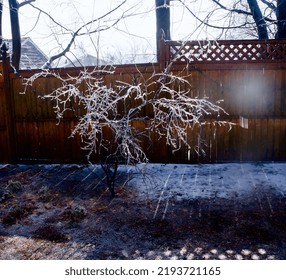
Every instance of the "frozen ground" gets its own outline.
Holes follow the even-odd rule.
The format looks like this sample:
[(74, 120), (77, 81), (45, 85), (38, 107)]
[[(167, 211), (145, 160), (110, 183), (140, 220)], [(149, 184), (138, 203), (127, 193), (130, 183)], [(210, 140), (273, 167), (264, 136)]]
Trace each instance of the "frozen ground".
[[(286, 163), (258, 163), (205, 164), (201, 165), (151, 164), (142, 165), (135, 167), (130, 167), (126, 170), (130, 173), (130, 185), (139, 191), (140, 197), (154, 199), (166, 199), (170, 198), (180, 200), (199, 198), (223, 198), (244, 197), (256, 191), (263, 191), (270, 190), (282, 195), (286, 196)], [(125, 172), (126, 167), (121, 167), (121, 171)]]
[(0, 165), (0, 259), (286, 259), (286, 163), (255, 163), (206, 164), (206, 165), (153, 164), (134, 166), (119, 166), (116, 186), (117, 196), (112, 198), (106, 187), (104, 174), (100, 166), (70, 165)]

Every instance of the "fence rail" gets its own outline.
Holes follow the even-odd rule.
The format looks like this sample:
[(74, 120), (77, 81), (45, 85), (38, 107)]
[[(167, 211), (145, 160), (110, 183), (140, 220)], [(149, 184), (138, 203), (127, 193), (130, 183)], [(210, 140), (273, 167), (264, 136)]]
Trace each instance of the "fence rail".
[[(191, 86), (183, 90), (189, 90), (189, 95), (196, 98), (208, 97), (212, 101), (225, 100), (220, 104), (228, 113), (228, 120), (237, 123), (230, 131), (225, 127), (220, 127), (209, 125), (188, 130), (188, 141), (194, 146), (199, 145), (205, 152), (197, 154), (184, 147), (179, 151), (173, 154), (162, 138), (153, 135), (151, 144), (146, 142), (142, 143), (151, 161), (160, 162), (205, 162), (267, 160), (286, 160), (286, 40), (251, 41), (187, 42), (183, 45), (178, 42), (162, 42), (160, 61), (154, 64), (130, 65), (121, 65), (116, 67), (113, 75), (101, 75), (107, 85), (115, 85), (118, 80), (128, 83), (137, 83), (156, 73), (162, 72), (163, 66), (174, 60), (171, 71), (175, 75), (184, 76), (189, 82)], [(52, 162), (70, 161), (75, 162), (85, 161), (85, 153), (81, 149), (81, 141), (79, 137), (69, 138), (72, 130), (76, 123), (75, 119), (67, 117), (58, 125), (51, 103), (37, 97), (48, 93), (57, 86), (58, 82), (54, 77), (48, 77), (39, 79), (31, 90), (24, 95), (19, 94), (22, 90), (22, 79), (30, 76), (38, 71), (21, 71), (18, 77), (9, 66), (9, 62), (6, 58), (0, 65), (0, 162), (7, 162), (23, 160), (42, 160)], [(70, 68), (68, 69), (55, 69), (62, 75), (76, 76), (82, 68)], [(140, 127), (145, 124), (135, 123)]]

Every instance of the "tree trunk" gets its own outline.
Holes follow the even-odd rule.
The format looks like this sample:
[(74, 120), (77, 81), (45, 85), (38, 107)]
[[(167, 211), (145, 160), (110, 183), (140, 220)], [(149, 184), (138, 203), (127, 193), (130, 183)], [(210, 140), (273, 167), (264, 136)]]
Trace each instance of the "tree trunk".
[(3, 0), (0, 0), (0, 47), (2, 44), (3, 39), (2, 26), (2, 21), (3, 7)]
[(15, 68), (17, 72), (19, 70), (21, 53), (21, 40), (20, 29), (18, 13), (18, 2), (15, 0), (9, 0), (10, 16), (11, 25), (12, 39), (12, 64), (14, 68)]
[(157, 58), (159, 61), (160, 55), (160, 42), (162, 38), (166, 40), (170, 40), (170, 0), (155, 0), (156, 4), (156, 18), (157, 26), (156, 31), (157, 51)]
[(249, 6), (253, 17), (255, 21), (257, 28), (259, 39), (267, 39), (269, 38), (266, 24), (265, 20), (260, 9), (258, 5), (257, 0), (247, 0)]
[(284, 40), (286, 37), (286, 0), (277, 0), (277, 32), (276, 37), (279, 39), (283, 38)]

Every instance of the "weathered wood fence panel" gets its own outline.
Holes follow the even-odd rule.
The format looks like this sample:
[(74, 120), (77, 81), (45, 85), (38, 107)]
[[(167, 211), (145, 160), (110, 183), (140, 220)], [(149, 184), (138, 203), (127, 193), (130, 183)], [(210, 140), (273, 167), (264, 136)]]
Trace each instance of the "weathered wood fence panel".
[[(16, 155), (16, 139), (14, 123), (14, 117), (13, 96), (11, 93), (11, 81), (10, 79), (13, 75), (11, 71), (9, 59), (6, 55), (5, 48), (3, 48), (2, 63), (0, 63), (1, 67), (0, 68), (0, 160), (4, 161), (11, 162), (15, 159)], [(2, 54), (2, 47), (1, 52)]]
[[(207, 97), (213, 102), (224, 100), (220, 104), (228, 113), (227, 120), (237, 124), (229, 132), (228, 127), (221, 127), (208, 124), (202, 127), (195, 127), (188, 130), (188, 140), (194, 147), (199, 146), (205, 151), (197, 153), (184, 148), (173, 154), (162, 138), (152, 134), (152, 143), (142, 143), (151, 161), (162, 162), (206, 162), (229, 161), (259, 161), (286, 160), (286, 51), (285, 44), (270, 43), (266, 48), (260, 41), (253, 50), (248, 43), (247, 48), (248, 54), (238, 55), (234, 57), (226, 51), (228, 60), (223, 60), (222, 52), (210, 47), (210, 54), (201, 60), (195, 55), (196, 60), (186, 60), (186, 50), (184, 56), (180, 55), (180, 59), (172, 64), (172, 73), (176, 75), (185, 75), (190, 82), (189, 94), (193, 97)], [(9, 132), (7, 126), (7, 93), (5, 96), (4, 81), (0, 76), (0, 162), (7, 162), (11, 160), (11, 155), (7, 151), (7, 145), (13, 143), (11, 148), (14, 152), (13, 159), (17, 161), (22, 160), (37, 160), (55, 162), (85, 162), (85, 152), (81, 150), (81, 142), (79, 137), (69, 138), (71, 132), (76, 123), (76, 119), (72, 115), (68, 115), (58, 125), (53, 108), (54, 104), (46, 100), (40, 99), (39, 95), (47, 94), (59, 84), (55, 78), (49, 77), (39, 79), (32, 88), (25, 95), (19, 94), (22, 90), (22, 78), (28, 77), (34, 73), (30, 71), (22, 71), (19, 78), (13, 74), (10, 75), (9, 101), (13, 108), (13, 127)], [(142, 75), (146, 79), (153, 74), (162, 71), (161, 66), (175, 58), (174, 50), (181, 51), (176, 44), (173, 50), (170, 42), (165, 45), (165, 60), (155, 64), (118, 66), (113, 75), (102, 75), (105, 83), (114, 85), (118, 80), (131, 84), (140, 81)], [(58, 69), (62, 75), (76, 75), (80, 69)], [(224, 42), (224, 50), (234, 49), (231, 45)], [(131, 125), (138, 127), (144, 127), (144, 123), (135, 122)], [(258, 54), (259, 48), (263, 50), (263, 56), (267, 61), (263, 60)], [(10, 141), (14, 130), (15, 141)], [(214, 61), (210, 59), (215, 52)], [(132, 101), (130, 106), (137, 105)], [(245, 53), (240, 47), (240, 53)], [(247, 57), (252, 57), (248, 62)]]
[(205, 139), (205, 144), (206, 153), (205, 157), (200, 157), (199, 161), (209, 162), (216, 161), (221, 161), (286, 160), (285, 150), (286, 130), (286, 83), (286, 63), (276, 65), (271, 64), (267, 65), (261, 64), (254, 67), (250, 64), (230, 65), (213, 65), (209, 68), (191, 65), (190, 73), (191, 95), (201, 97), (208, 96), (212, 101), (221, 100), (225, 100), (220, 104), (229, 114), (229, 119), (238, 124), (228, 132), (226, 127), (202, 128), (201, 136)]

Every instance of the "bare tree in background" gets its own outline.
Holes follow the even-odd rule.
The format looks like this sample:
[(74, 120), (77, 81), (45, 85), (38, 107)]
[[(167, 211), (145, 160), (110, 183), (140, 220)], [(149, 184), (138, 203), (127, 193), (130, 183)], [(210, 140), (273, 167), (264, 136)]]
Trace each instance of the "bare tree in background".
[[(19, 70), (21, 54), (21, 36), (19, 18), (19, 8), (35, 1), (36, 0), (26, 0), (19, 4), (17, 0), (8, 0), (9, 9), (10, 13), (10, 24), (12, 36), (12, 64), (16, 71), (18, 71)], [(3, 23), (2, 19), (3, 13), (3, 0), (0, 0), (0, 45), (2, 44), (3, 38)]]
[(250, 10), (251, 13), (255, 22), (258, 35), (259, 39), (267, 39), (269, 38), (267, 28), (266, 22), (264, 17), (258, 4), (257, 0), (247, 0)]
[(100, 25), (95, 28), (91, 27), (95, 22), (99, 22), (106, 17), (110, 15), (124, 5), (127, 1), (128, 0), (124, 0), (126, 1), (123, 1), (113, 9), (109, 11), (103, 15), (97, 18), (91, 20), (87, 22), (82, 25), (75, 31), (73, 31), (69, 30), (70, 34), (70, 40), (63, 49), (62, 51), (55, 55), (51, 56), (47, 62), (43, 67), (44, 68), (48, 68), (51, 66), (52, 62), (61, 57), (66, 55), (70, 50), (75, 41), (76, 38), (82, 36), (89, 35), (100, 32), (105, 31), (115, 26), (124, 16), (124, 11), (122, 15), (122, 16), (114, 20), (109, 24), (105, 24), (101, 26)]
[(2, 44), (3, 38), (2, 23), (3, 7), (3, 0), (0, 0), (0, 47)]
[(12, 50), (13, 48), (12, 57), (12, 64), (14, 68), (15, 68), (17, 72), (19, 70), (21, 54), (21, 39), (20, 28), (18, 12), (19, 5), (17, 1), (15, 0), (9, 0), (10, 20), (11, 24), (12, 42)]
[[(276, 38), (279, 39), (286, 38), (286, 0), (228, 0), (230, 1), (210, 0), (205, 1), (197, 0), (189, 2), (182, 0), (174, 0), (179, 2), (202, 26), (205, 26), (209, 29), (221, 30), (221, 34), (225, 36), (231, 31), (237, 31), (241, 30), (240, 35), (245, 35), (262, 39)], [(194, 7), (194, 3), (201, 4), (208, 7), (207, 11), (204, 11), (203, 15), (199, 12), (194, 12), (193, 7)]]
[[(56, 60), (67, 55), (70, 51), (75, 42), (78, 37), (87, 36), (107, 30), (117, 25), (117, 23), (125, 17), (131, 16), (126, 14), (128, 11), (127, 7), (126, 10), (122, 9), (127, 0), (123, 0), (116, 6), (100, 16), (78, 25), (75, 30), (65, 26), (58, 20), (54, 18), (47, 12), (37, 7), (34, 3), (37, 0), (27, 0), (20, 3), (16, 0), (8, 0), (9, 6), (10, 18), (10, 22), (12, 37), (12, 64), (14, 68), (18, 71), (19, 69), (21, 53), (21, 31), (20, 33), (21, 22), (19, 22), (19, 11), (21, 7), (29, 5), (30, 7), (38, 12), (38, 18), (43, 15), (49, 18), (61, 31), (65, 36), (69, 35), (70, 39), (61, 46), (61, 50), (56, 54), (51, 56), (43, 67), (43, 68), (47, 68), (51, 67), (52, 63)], [(3, 4), (3, 0), (0, 0), (0, 37), (2, 41), (2, 26)], [(112, 19), (108, 18), (116, 11), (122, 10), (121, 15)], [(100, 23), (105, 20), (103, 24)]]
[(277, 7), (276, 11), (277, 19), (277, 33), (276, 37), (279, 38), (286, 38), (286, 0), (277, 0)]
[[(286, 29), (285, 25), (286, 15), (286, 0), (219, 0), (195, 0), (191, 1), (179, 0), (155, 0), (153, 7), (148, 10), (148, 13), (156, 11), (157, 27), (156, 35), (157, 47), (157, 57), (159, 57), (159, 43), (162, 36), (166, 40), (171, 39), (171, 20), (180, 21), (180, 19), (170, 19), (170, 7), (175, 10), (178, 6), (183, 8), (185, 14), (189, 14), (196, 19), (197, 24), (189, 26), (190, 33), (197, 29), (205, 27), (210, 35), (216, 38), (231, 38), (254, 37), (262, 39), (275, 38), (286, 38)], [(58, 45), (58, 50), (53, 52), (43, 68), (49, 68), (60, 58), (65, 56), (67, 60), (71, 59), (68, 55), (77, 43), (77, 39), (85, 37), (89, 38), (96, 49), (97, 39), (99, 38), (91, 37), (102, 32), (113, 28), (119, 32), (123, 31), (118, 28), (118, 23), (124, 21), (125, 18), (136, 16), (136, 8), (133, 9), (127, 4), (128, 0), (123, 0), (115, 6), (101, 15), (98, 15), (88, 19), (81, 17), (82, 20), (77, 25), (75, 20), (73, 27), (64, 24), (60, 19), (48, 12), (40, 8), (37, 4), (37, 0), (25, 0), (19, 3), (15, 0), (7, 0), (10, 8), (12, 37), (13, 41), (12, 45), (12, 63), (16, 70), (18, 70), (21, 53), (20, 28), (22, 23), (19, 20), (19, 11), (23, 6), (28, 7), (39, 14), (34, 20), (34, 26), (31, 30), (37, 25), (40, 18), (44, 17), (52, 23), (51, 32), (48, 36), (53, 36)], [(2, 23), (3, 0), (0, 0), (0, 39), (1, 41)], [(78, 8), (74, 3), (74, 9)], [(221, 36), (213, 34), (218, 34), (220, 31)], [(63, 8), (63, 13), (67, 12)], [(214, 28), (217, 32), (212, 32)], [(64, 40), (59, 39), (64, 36)], [(197, 9), (198, 5), (201, 9)], [(130, 36), (137, 36), (133, 34)], [(99, 51), (97, 48), (97, 55)]]
[(166, 40), (170, 40), (171, 39), (170, 30), (170, 0), (155, 0), (156, 8), (156, 36), (157, 56), (157, 60), (161, 59), (160, 58), (160, 43), (162, 39)]

